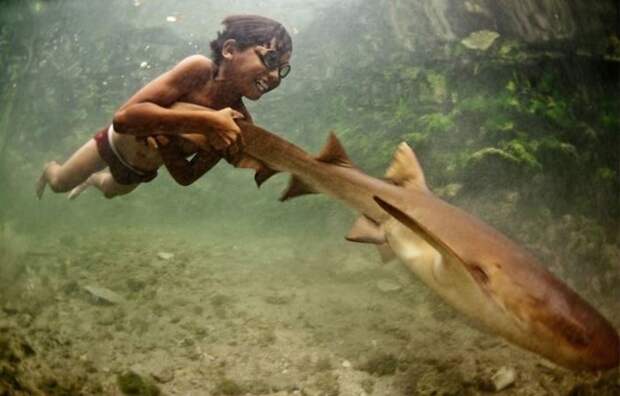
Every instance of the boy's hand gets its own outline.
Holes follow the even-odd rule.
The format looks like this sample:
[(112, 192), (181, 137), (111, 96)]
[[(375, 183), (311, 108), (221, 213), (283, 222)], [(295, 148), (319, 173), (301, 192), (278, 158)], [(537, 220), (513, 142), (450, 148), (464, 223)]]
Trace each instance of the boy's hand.
[(243, 146), (241, 131), (235, 120), (244, 118), (243, 114), (229, 107), (215, 112), (213, 119), (213, 129), (209, 141), (216, 150), (236, 153), (240, 151)]
[(154, 136), (150, 136), (146, 137), (146, 144), (152, 149), (160, 149), (166, 146), (170, 143), (170, 138), (164, 135), (152, 135)]

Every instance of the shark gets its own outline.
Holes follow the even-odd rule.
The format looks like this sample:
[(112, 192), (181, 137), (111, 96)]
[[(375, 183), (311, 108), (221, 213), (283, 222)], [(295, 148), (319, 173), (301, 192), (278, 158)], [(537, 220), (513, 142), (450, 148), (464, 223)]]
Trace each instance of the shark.
[[(237, 119), (244, 145), (242, 157), (234, 162), (236, 167), (255, 169), (255, 180), (258, 187), (278, 171), (291, 174), (288, 186), (279, 199), (283, 201), (308, 194), (321, 193), (337, 199), (361, 214), (346, 237), (349, 241), (376, 244), (384, 262), (396, 257), (447, 303), (479, 325), (483, 329), (561, 366), (574, 370), (601, 371), (618, 367), (620, 359), (620, 342), (617, 330), (599, 312), (541, 264), (534, 254), (475, 216), (439, 198), (430, 191), (420, 164), (413, 150), (404, 142), (398, 146), (384, 178), (370, 176), (354, 165), (334, 133), (330, 134), (326, 144), (317, 156), (312, 156), (296, 145), (252, 123)], [(204, 135), (184, 135), (194, 143), (208, 149), (208, 143)]]

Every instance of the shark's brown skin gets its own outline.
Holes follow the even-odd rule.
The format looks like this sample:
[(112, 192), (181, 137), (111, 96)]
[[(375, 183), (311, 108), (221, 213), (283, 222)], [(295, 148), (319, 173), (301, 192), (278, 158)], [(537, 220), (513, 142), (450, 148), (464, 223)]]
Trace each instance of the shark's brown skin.
[[(261, 128), (241, 121), (245, 157), (237, 165), (256, 169), (259, 184), (276, 171), (289, 172), (294, 176), (282, 200), (313, 192), (321, 192), (338, 199), (365, 215), (348, 236), (353, 240), (376, 243), (386, 242), (401, 260), (426, 283), (458, 310), (475, 319), (488, 330), (565, 367), (578, 370), (603, 370), (618, 366), (620, 358), (620, 343), (616, 330), (596, 310), (542, 266), (532, 254), (477, 218), (435, 197), (426, 186), (423, 173), (411, 149), (404, 144), (400, 145), (388, 174), (393, 182), (372, 178), (353, 166), (336, 138), (332, 135), (326, 147), (317, 158), (313, 158), (300, 148)], [(207, 145), (203, 135), (187, 135), (194, 143)], [(381, 207), (374, 200), (378, 196)]]

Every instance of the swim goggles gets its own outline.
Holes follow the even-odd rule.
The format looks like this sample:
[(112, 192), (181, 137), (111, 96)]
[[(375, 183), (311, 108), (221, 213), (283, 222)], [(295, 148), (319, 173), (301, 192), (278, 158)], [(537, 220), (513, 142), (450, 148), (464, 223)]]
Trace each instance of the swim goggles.
[(289, 64), (281, 65), (279, 64), (280, 57), (277, 51), (272, 49), (268, 49), (264, 52), (256, 51), (261, 61), (267, 69), (272, 70), (278, 70), (279, 79), (283, 79), (290, 73), (291, 67)]

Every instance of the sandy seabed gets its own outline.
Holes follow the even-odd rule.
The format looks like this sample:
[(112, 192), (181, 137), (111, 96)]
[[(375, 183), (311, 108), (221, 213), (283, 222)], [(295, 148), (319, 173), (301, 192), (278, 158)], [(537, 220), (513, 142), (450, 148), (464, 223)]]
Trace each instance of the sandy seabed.
[[(24, 244), (15, 252), (4, 252), (0, 320), (0, 395), (328, 395), (550, 395), (620, 395), (620, 375), (617, 370), (604, 375), (572, 373), (473, 328), (462, 316), (451, 309), (397, 262), (382, 265), (374, 249), (332, 238), (328, 241), (270, 233), (245, 237), (194, 233), (123, 228), (114, 230), (102, 229), (87, 235), (68, 234)], [(514, 383), (497, 393), (490, 380), (501, 369), (515, 371)], [(592, 301), (619, 328), (620, 302)]]

